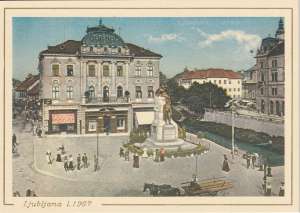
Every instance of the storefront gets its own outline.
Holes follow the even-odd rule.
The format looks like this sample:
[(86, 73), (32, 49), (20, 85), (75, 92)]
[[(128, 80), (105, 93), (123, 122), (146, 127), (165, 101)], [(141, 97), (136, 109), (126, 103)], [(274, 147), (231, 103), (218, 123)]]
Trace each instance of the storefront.
[(70, 133), (76, 133), (77, 131), (77, 110), (53, 110), (49, 111), (49, 122), (48, 127), (49, 125), (49, 133), (63, 133), (61, 132)]
[(85, 127), (86, 131), (84, 131), (88, 134), (89, 133), (105, 133), (103, 132), (110, 133), (117, 133), (128, 132), (128, 111), (117, 111), (113, 108), (105, 108), (100, 110), (94, 111), (87, 111), (85, 115), (85, 121), (86, 125)]

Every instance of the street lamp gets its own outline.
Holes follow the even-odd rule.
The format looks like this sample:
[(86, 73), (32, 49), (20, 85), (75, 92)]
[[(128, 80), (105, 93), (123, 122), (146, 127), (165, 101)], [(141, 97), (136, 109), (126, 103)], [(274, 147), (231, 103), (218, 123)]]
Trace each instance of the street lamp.
[(98, 126), (99, 124), (100, 117), (98, 117), (97, 130), (97, 137), (96, 152), (96, 162), (95, 171), (98, 171), (99, 169), (99, 129), (100, 127)]
[(232, 158), (234, 159), (235, 143), (234, 138), (235, 132), (234, 134), (235, 122), (235, 113), (236, 107), (234, 105), (231, 107), (232, 121)]

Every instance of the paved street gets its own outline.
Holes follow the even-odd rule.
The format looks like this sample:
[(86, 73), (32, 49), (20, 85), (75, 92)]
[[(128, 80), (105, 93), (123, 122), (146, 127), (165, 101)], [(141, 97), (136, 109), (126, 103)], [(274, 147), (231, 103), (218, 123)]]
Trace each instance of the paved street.
[[(25, 190), (29, 188), (35, 191), (38, 196), (149, 196), (149, 194), (142, 192), (144, 182), (160, 184), (170, 184), (178, 187), (182, 183), (190, 180), (195, 171), (195, 157), (168, 159), (164, 162), (156, 163), (151, 159), (142, 158), (140, 161), (140, 168), (133, 168), (132, 157), (129, 163), (123, 159), (119, 158), (119, 147), (128, 139), (124, 136), (104, 137), (100, 137), (100, 154), (101, 168), (99, 172), (93, 172), (93, 156), (96, 152), (96, 137), (50, 137), (39, 139), (30, 132), (31, 124), (23, 125), (23, 120), (19, 118), (14, 121), (14, 131), (17, 136), (19, 145), (18, 149), (20, 156), (13, 158), (13, 191), (18, 190), (24, 197)], [(221, 196), (262, 196), (261, 188), (263, 172), (252, 169), (246, 169), (246, 162), (240, 158), (233, 161), (229, 159), (230, 167), (231, 171), (227, 174), (221, 170), (224, 154), (229, 155), (229, 151), (218, 145), (212, 143), (211, 147), (211, 151), (198, 157), (198, 175), (200, 180), (203, 179), (217, 177), (226, 177), (233, 181), (234, 188), (218, 194)], [(68, 154), (72, 154), (75, 162), (78, 153), (87, 153), (89, 161), (91, 165), (88, 169), (75, 170), (67, 173), (64, 171), (62, 163), (54, 162), (53, 165), (48, 165), (46, 159), (45, 154), (48, 150), (52, 152), (53, 157), (55, 157), (57, 148), (63, 144)], [(283, 179), (283, 167), (277, 167), (272, 169), (273, 177), (273, 192), (277, 194), (279, 190), (279, 184)]]

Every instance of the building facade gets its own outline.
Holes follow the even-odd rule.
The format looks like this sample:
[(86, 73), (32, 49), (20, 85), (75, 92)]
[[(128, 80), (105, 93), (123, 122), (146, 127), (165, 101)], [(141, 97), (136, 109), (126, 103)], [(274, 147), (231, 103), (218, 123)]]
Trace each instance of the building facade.
[(285, 79), (284, 62), (284, 29), (283, 20), (280, 18), (278, 28), (275, 34), (275, 37), (268, 37), (263, 39), (260, 47), (257, 52), (256, 56), (257, 72), (257, 79), (258, 81), (256, 95), (256, 100), (257, 108), (259, 112), (271, 115), (284, 116), (285, 107), (284, 96), (284, 84)]
[(242, 96), (242, 77), (240, 73), (232, 71), (233, 70), (216, 69), (198, 70), (188, 71), (190, 70), (185, 69), (184, 73), (179, 77), (177, 79), (178, 85), (183, 87), (187, 89), (195, 82), (201, 84), (210, 82), (224, 89), (227, 95), (233, 98), (241, 98)]
[(50, 46), (39, 54), (39, 67), (41, 79), (41, 98), (43, 101), (43, 127), (46, 134), (60, 133), (64, 132), (76, 134), (103, 133), (129, 133), (133, 127), (137, 116), (143, 116), (143, 112), (153, 112), (154, 108), (154, 92), (159, 88), (159, 68), (161, 55), (133, 44), (129, 43), (125, 43), (121, 37), (115, 33), (114, 29), (107, 27), (100, 22), (98, 26), (87, 28), (86, 34), (81, 41), (69, 40), (55, 46)]
[(254, 65), (254, 66), (244, 72), (244, 77), (242, 83), (242, 98), (248, 100), (254, 101), (256, 100), (257, 82), (257, 76), (256, 65)]

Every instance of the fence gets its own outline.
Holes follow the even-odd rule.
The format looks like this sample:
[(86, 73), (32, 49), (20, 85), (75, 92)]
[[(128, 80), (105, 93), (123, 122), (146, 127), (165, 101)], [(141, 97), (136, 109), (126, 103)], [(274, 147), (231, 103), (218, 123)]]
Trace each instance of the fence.
[[(250, 129), (259, 132), (263, 132), (268, 134), (272, 136), (284, 136), (284, 122), (272, 121), (254, 116), (247, 115), (235, 114), (235, 127), (246, 129)], [(210, 111), (206, 111), (203, 120), (213, 122), (226, 124), (231, 126), (232, 124), (232, 117), (231, 112)]]

